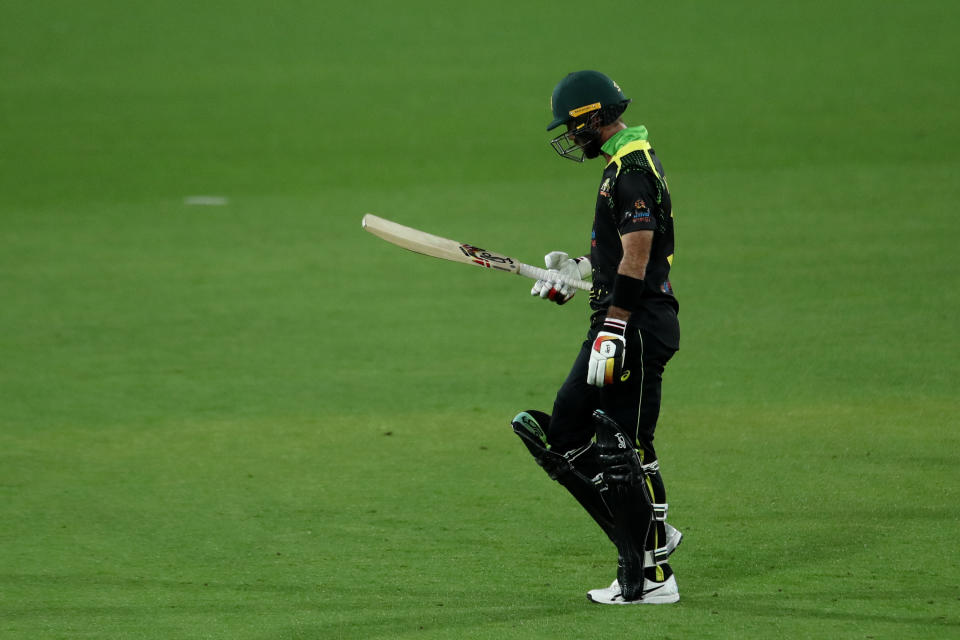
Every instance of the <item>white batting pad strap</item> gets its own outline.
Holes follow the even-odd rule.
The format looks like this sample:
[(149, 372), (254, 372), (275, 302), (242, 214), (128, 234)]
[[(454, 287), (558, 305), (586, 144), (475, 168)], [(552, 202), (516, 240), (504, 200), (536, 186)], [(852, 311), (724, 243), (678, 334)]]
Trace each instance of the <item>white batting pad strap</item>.
[(649, 567), (666, 563), (670, 555), (670, 549), (665, 546), (657, 548), (655, 551), (644, 550), (644, 562), (645, 566)]
[(667, 518), (668, 507), (668, 503), (653, 503), (652, 505), (654, 512), (654, 521), (665, 522)]

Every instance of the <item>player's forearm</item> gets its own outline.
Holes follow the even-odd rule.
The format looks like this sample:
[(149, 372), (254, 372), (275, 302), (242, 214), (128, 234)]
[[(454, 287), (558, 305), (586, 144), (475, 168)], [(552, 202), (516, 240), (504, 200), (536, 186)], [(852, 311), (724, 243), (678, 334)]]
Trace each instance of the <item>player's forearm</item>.
[(607, 309), (607, 317), (625, 321), (628, 321), (631, 315), (631, 312), (618, 306), (612, 305)]
[(618, 269), (618, 273), (640, 280), (644, 279), (647, 265), (649, 261), (653, 237), (653, 231), (642, 230), (626, 234), (621, 237), (623, 253)]
[(618, 266), (617, 277), (614, 283), (614, 290), (613, 303), (608, 309), (607, 317), (627, 321), (642, 294), (643, 281), (650, 254), (653, 231), (638, 231), (622, 236), (623, 256)]

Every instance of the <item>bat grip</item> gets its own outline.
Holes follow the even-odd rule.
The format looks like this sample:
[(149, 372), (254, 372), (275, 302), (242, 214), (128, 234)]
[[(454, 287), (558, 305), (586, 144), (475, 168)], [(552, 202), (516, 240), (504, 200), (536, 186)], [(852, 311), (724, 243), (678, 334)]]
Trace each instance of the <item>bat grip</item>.
[[(556, 273), (551, 274), (548, 270), (519, 262), (517, 274), (536, 280), (556, 280)], [(591, 283), (587, 281), (569, 278), (562, 276), (559, 279), (564, 283), (585, 291), (590, 291), (592, 287)]]

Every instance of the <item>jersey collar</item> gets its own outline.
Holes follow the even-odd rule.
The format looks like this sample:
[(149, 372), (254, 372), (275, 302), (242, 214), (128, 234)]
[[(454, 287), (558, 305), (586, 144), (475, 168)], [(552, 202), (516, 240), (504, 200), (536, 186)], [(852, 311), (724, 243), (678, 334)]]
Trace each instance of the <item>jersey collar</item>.
[(640, 125), (620, 130), (610, 138), (602, 145), (601, 150), (609, 156), (616, 156), (622, 147), (631, 142), (648, 139), (648, 133), (645, 126)]

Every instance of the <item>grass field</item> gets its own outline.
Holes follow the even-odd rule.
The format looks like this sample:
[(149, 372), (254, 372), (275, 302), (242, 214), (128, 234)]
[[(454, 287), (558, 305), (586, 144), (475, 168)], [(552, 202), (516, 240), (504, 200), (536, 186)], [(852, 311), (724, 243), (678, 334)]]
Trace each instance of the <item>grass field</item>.
[[(953, 2), (679, 2), (587, 8), (580, 2), (391, 3), (39, 2), (0, 5), (0, 639), (12, 638), (477, 638), (960, 638), (960, 434), (958, 428), (960, 127), (960, 8)], [(548, 145), (549, 91), (564, 74), (580, 67), (605, 70), (635, 99), (624, 117), (647, 126), (670, 177), (679, 236), (673, 278), (681, 304), (682, 349), (667, 369), (658, 444), (675, 524), (687, 537), (673, 560), (683, 600), (673, 607), (604, 607), (588, 604), (584, 592), (613, 580), (616, 554), (580, 509), (535, 466), (507, 424), (518, 409), (548, 408), (587, 327), (585, 295), (558, 309), (527, 296), (529, 282), (415, 256), (361, 232), (359, 220), (368, 211), (536, 263), (549, 250), (585, 251), (600, 166), (559, 160)], [(223, 206), (190, 206), (192, 195), (226, 198)]]

